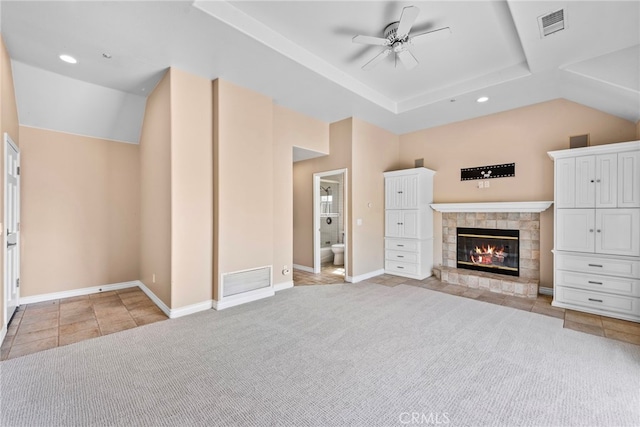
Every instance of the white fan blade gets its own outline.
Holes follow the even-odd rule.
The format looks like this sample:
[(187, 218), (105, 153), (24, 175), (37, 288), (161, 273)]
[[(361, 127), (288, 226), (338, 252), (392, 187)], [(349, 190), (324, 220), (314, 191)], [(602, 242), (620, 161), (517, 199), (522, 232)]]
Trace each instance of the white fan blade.
[(408, 71), (412, 69), (419, 64), (417, 60), (409, 50), (403, 50), (399, 52), (398, 51), (397, 56)]
[(376, 65), (387, 57), (392, 51), (392, 49), (385, 49), (385, 50), (381, 52), (371, 60), (364, 65), (362, 67), (363, 70), (367, 70), (371, 69)]
[(389, 40), (385, 38), (374, 37), (370, 36), (357, 35), (352, 38), (352, 43), (357, 43), (371, 45), (377, 45), (386, 46), (390, 44)]
[(420, 11), (418, 7), (412, 6), (408, 6), (403, 9), (397, 30), (396, 34), (396, 38), (401, 40), (408, 35)]
[(424, 33), (419, 34), (411, 37), (409, 41), (412, 44), (417, 44), (429, 41), (441, 40), (447, 38), (451, 33), (450, 27), (445, 27), (440, 29)]

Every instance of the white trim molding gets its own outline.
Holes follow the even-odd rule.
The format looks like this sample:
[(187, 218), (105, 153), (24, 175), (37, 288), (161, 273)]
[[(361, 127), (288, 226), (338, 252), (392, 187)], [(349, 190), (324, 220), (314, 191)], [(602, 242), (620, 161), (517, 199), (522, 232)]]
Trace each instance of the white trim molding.
[(136, 281), (123, 282), (119, 283), (100, 286), (89, 287), (51, 293), (37, 295), (24, 297), (20, 297), (19, 302), (20, 305), (25, 304), (29, 304), (66, 298), (99, 293), (134, 287), (138, 286), (142, 282)]
[(292, 264), (293, 268), (299, 270), (311, 273), (314, 273), (314, 269), (312, 267), (302, 266), (304, 265)]
[(353, 276), (345, 276), (345, 281), (351, 283), (356, 283), (385, 273), (385, 269), (380, 269), (374, 271), (352, 277)]
[(170, 317), (171, 309), (158, 297), (142, 282), (138, 280), (137, 285), (168, 317)]
[(0, 331), (0, 343), (4, 342), (4, 340), (8, 331), (8, 325), (3, 325), (2, 329)]
[(276, 284), (273, 287), (275, 292), (277, 292), (286, 289), (292, 288), (294, 285), (293, 281), (286, 281), (288, 282), (284, 282)]
[(275, 295), (274, 287), (268, 287), (266, 288), (258, 289), (254, 291), (244, 293), (232, 296), (226, 297), (222, 300), (219, 301), (215, 300), (212, 301), (212, 308), (216, 310), (221, 310), (227, 308), (258, 300), (264, 298), (270, 297)]
[(199, 312), (208, 310), (212, 308), (212, 300), (208, 300), (201, 302), (197, 303), (174, 309), (170, 309), (169, 317), (172, 319), (181, 317)]
[(516, 212), (520, 213), (524, 212), (529, 213), (537, 213), (547, 210), (553, 203), (553, 201), (534, 201), (530, 202), (494, 202), (472, 203), (458, 203), (436, 204), (430, 204), (431, 208), (439, 212), (447, 213), (454, 212), (466, 213), (479, 212)]

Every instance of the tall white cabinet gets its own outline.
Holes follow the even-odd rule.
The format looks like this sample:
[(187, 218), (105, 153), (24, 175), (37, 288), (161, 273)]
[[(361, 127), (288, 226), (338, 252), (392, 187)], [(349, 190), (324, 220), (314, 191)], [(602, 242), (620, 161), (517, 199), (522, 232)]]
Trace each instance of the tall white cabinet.
[(554, 285), (554, 296), (553, 305), (618, 318), (640, 322), (640, 141), (629, 142), (549, 152), (555, 163), (555, 204)]
[(384, 173), (385, 181), (385, 273), (422, 280), (431, 275), (433, 266), (433, 212), (429, 205), (433, 202), (433, 177), (435, 172), (426, 168), (417, 168)]

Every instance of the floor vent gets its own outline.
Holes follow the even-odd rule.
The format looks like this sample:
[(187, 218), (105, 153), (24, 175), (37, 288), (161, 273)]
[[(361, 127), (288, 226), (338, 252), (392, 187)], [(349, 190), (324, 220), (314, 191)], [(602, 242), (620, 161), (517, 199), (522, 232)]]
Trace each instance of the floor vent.
[(237, 272), (229, 273), (222, 275), (222, 294), (223, 298), (241, 294), (265, 288), (268, 288), (272, 286), (271, 279), (271, 266)]
[(540, 30), (541, 37), (543, 38), (557, 32), (565, 29), (565, 13), (564, 9), (560, 9), (551, 13), (538, 17), (538, 22)]

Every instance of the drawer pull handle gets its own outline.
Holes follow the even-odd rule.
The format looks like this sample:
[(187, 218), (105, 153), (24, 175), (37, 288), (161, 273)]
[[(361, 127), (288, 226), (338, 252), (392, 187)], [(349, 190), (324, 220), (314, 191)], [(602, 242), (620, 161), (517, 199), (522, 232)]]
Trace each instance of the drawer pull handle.
[(397, 247), (403, 247), (405, 246), (401, 244), (397, 244)]
[(405, 257), (401, 255), (397, 255), (398, 258), (403, 258)]
[(587, 299), (590, 301), (602, 303), (604, 301), (602, 300), (590, 298)]
[(603, 283), (601, 282), (592, 281), (588, 281), (589, 284), (603, 285)]
[(405, 268), (401, 266), (397, 266), (398, 269), (403, 269)]
[(604, 265), (594, 264), (588, 264), (589, 267), (597, 267), (602, 268), (603, 266)]

